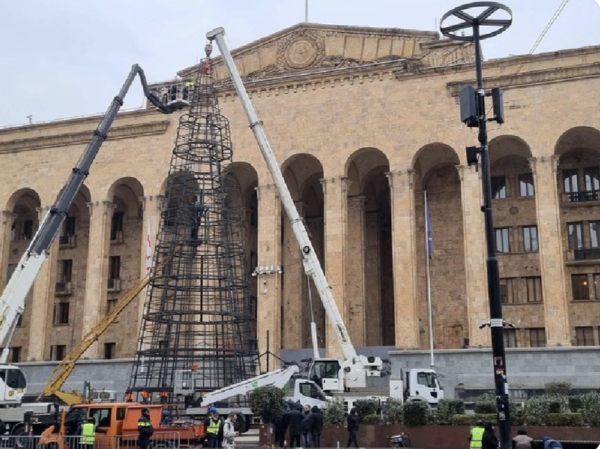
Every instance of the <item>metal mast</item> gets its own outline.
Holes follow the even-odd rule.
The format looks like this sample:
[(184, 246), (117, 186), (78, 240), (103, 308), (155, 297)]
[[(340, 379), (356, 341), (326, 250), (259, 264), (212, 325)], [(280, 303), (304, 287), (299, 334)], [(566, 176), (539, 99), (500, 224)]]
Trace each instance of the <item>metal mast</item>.
[(172, 156), (163, 209), (153, 259), (153, 267), (161, 267), (154, 274), (147, 293), (141, 330), (130, 383), (130, 391), (147, 400), (160, 398), (162, 402), (178, 402), (184, 398), (187, 404), (199, 395), (246, 379), (255, 375), (256, 352), (251, 334), (253, 324), (249, 306), (248, 271), (245, 267), (241, 214), (229, 206), (228, 198), (235, 186), (225, 177), (224, 168), (233, 155), (229, 122), (220, 112), (209, 58), (212, 46), (207, 45), (207, 58), (202, 61), (193, 86), (188, 82), (190, 108), (180, 119), (176, 142)]

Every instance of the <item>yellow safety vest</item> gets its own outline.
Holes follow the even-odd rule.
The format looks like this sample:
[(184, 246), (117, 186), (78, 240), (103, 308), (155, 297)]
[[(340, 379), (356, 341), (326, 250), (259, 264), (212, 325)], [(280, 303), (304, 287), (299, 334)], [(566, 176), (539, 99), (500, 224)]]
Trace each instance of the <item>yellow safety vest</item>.
[(95, 424), (91, 423), (85, 423), (82, 425), (81, 438), (80, 443), (83, 445), (93, 445), (95, 441)]
[(484, 432), (484, 428), (480, 427), (476, 427), (471, 430), (471, 432), (470, 449), (481, 449), (482, 447), (482, 439)]
[(216, 421), (214, 421), (212, 417), (211, 417), (209, 421), (209, 425), (207, 431), (207, 433), (211, 433), (218, 434), (219, 429), (220, 425), (220, 419), (219, 419)]

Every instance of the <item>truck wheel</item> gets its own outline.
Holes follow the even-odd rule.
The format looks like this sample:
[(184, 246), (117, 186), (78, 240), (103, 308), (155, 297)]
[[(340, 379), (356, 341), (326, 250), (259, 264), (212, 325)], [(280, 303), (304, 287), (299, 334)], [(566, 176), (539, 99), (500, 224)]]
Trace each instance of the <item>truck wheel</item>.
[(37, 445), (37, 439), (27, 434), (24, 427), (19, 426), (13, 430), (12, 434), (14, 443), (14, 447), (18, 449), (34, 449)]

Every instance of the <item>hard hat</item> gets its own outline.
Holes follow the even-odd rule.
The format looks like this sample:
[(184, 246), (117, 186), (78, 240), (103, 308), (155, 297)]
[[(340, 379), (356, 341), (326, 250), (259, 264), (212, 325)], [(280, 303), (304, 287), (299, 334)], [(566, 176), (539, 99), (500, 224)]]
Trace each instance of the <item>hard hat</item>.
[(213, 406), (209, 407), (208, 411), (211, 413), (216, 413), (217, 411), (218, 410), (214, 407)]

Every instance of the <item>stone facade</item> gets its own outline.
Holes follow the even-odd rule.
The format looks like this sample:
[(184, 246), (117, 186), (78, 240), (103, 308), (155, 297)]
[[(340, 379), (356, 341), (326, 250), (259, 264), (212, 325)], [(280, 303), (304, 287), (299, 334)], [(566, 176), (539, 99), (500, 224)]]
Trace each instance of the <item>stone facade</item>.
[[(428, 347), (423, 191), (428, 193), (435, 250), (431, 263), (435, 344), (438, 349), (490, 346), (489, 332), (478, 328), (488, 320), (484, 225), (481, 211), (481, 178), (475, 167), (467, 167), (464, 147), (476, 144), (476, 134), (459, 123), (457, 95), (462, 86), (475, 83), (472, 47), (440, 39), (432, 32), (301, 24), (237, 49), (234, 54), (255, 106), (261, 116), (296, 205), (307, 226), (342, 315), (356, 345), (418, 349)], [(600, 174), (600, 113), (590, 93), (600, 88), (600, 46), (558, 52), (490, 61), (484, 65), (485, 85), (505, 88), (506, 125), (490, 125), (490, 154), (495, 198), (493, 204), (497, 233), (505, 319), (516, 326), (507, 335), (508, 347), (598, 345), (600, 322)], [(179, 115), (165, 116), (149, 109), (120, 114), (69, 214), (69, 218), (29, 296), (12, 344), (14, 361), (57, 359), (73, 346), (145, 272), (147, 232), (156, 232)], [(222, 113), (230, 119), (235, 158), (227, 171), (240, 187), (237, 203), (245, 210), (247, 259), (252, 278), (252, 300), (256, 302), (256, 338), (259, 351), (300, 348), (310, 346), (310, 320), (316, 321), (320, 345), (336, 356), (337, 346), (317, 294), (304, 275), (298, 248), (267, 170), (221, 60), (214, 60)], [(88, 141), (100, 117), (0, 129), (0, 287), (4, 284)], [(143, 298), (130, 306), (86, 354), (88, 358), (128, 357), (134, 354)], [(178, 72), (182, 80), (194, 76), (197, 66)], [(159, 93), (174, 83), (167, 82), (152, 86)]]

